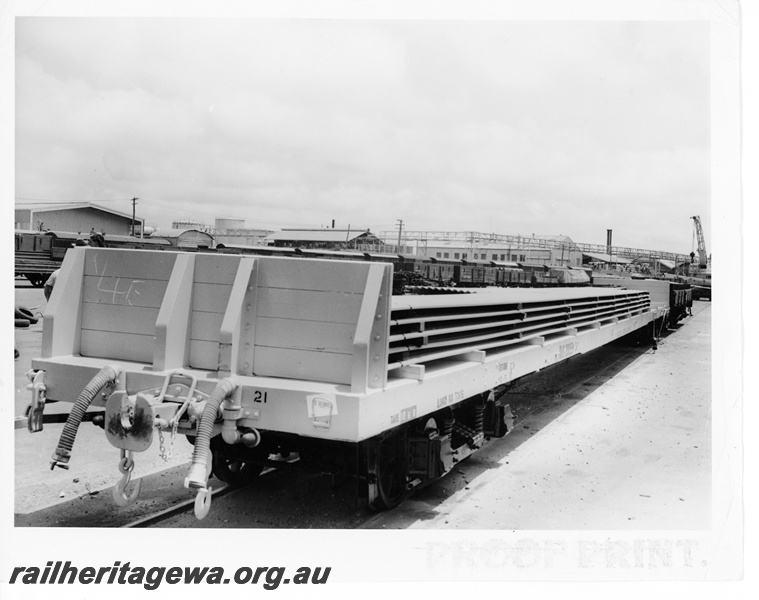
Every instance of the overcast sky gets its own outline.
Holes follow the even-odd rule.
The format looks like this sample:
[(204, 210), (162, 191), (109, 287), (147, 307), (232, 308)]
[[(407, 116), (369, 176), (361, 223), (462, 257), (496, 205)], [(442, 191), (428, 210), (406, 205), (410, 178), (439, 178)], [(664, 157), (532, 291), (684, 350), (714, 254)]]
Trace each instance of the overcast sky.
[(248, 227), (311, 227), (330, 226), (392, 230), (400, 218), (408, 230), (477, 231), (507, 234), (564, 234), (579, 242), (605, 244), (607, 229), (614, 229), (614, 244), (685, 253), (692, 251), (692, 215), (700, 214), (710, 243), (710, 56), (708, 23), (693, 21), (480, 21), (27, 18), (16, 21), (16, 200), (87, 200), (131, 214), (131, 197), (139, 197), (138, 216), (164, 229), (174, 220), (194, 219), (212, 225), (214, 218), (244, 218)]

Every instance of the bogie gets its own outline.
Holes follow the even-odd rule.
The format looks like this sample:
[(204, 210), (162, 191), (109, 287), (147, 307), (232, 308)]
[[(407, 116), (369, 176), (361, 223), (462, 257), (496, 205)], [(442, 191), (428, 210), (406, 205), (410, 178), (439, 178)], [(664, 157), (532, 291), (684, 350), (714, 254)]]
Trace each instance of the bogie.
[(215, 477), (225, 483), (236, 486), (244, 485), (252, 481), (259, 476), (263, 469), (262, 459), (266, 458), (261, 452), (257, 452), (253, 449), (248, 449), (238, 444), (233, 446), (225, 443), (219, 435), (211, 440), (212, 464), (212, 471)]
[(366, 442), (366, 474), (368, 485), (368, 506), (374, 510), (391, 509), (398, 505), (412, 488), (421, 483), (440, 478), (453, 469), (456, 464), (480, 449), (489, 437), (503, 437), (513, 427), (513, 416), (508, 405), (496, 400), (491, 392), (471, 397), (453, 407), (446, 408), (403, 425)]

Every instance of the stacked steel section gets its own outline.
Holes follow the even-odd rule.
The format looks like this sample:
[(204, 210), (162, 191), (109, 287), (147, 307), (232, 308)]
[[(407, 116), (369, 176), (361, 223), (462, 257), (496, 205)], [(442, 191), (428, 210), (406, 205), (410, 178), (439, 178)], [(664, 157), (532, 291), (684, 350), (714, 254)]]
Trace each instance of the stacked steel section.
[(526, 342), (533, 343), (549, 336), (559, 336), (598, 326), (603, 323), (641, 314), (650, 308), (649, 294), (643, 291), (583, 288), (556, 288), (552, 289), (516, 289), (485, 291), (477, 294), (448, 296), (397, 297), (393, 299), (389, 343), (389, 370), (416, 364), (424, 364), (475, 350), (496, 350)]

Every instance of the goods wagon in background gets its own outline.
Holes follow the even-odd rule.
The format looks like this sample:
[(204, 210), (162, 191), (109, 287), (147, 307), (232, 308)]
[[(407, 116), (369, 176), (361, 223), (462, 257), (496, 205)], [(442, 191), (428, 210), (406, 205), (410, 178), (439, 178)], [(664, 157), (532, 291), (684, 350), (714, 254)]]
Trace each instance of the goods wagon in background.
[(42, 232), (16, 230), (15, 235), (15, 277), (25, 277), (34, 287), (42, 287), (51, 273), (61, 267), (64, 256), (69, 249), (77, 245), (90, 244), (101, 247), (143, 249), (163, 249), (172, 247), (168, 240), (160, 238), (139, 238), (131, 236), (91, 234), (51, 231)]

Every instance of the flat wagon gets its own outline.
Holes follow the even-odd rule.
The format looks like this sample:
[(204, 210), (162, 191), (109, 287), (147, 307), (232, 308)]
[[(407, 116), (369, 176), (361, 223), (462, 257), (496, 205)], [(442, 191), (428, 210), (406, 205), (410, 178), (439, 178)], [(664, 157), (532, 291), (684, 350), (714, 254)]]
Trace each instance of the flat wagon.
[(28, 423), (31, 431), (42, 429), (45, 401), (73, 402), (50, 467), (75, 465), (74, 442), (79, 424), (92, 418), (115, 448), (121, 477), (113, 492), (118, 505), (134, 501), (139, 490), (128, 482), (134, 462), (158, 435), (185, 436), (194, 444), (193, 457), (184, 484), (196, 493), (195, 512), (200, 519), (210, 510), (209, 473), (230, 484), (248, 482), (278, 455), (297, 454), (304, 466), (355, 475), (370, 507), (383, 510), (397, 505), (416, 484), (440, 477), (490, 439), (508, 434), (514, 419), (500, 392), (512, 381), (640, 330), (666, 315), (666, 308), (652, 307), (648, 291), (607, 288), (486, 288), (469, 293), (432, 296), (392, 295), (393, 264), (387, 263), (165, 251), (76, 248), (69, 250), (45, 315), (41, 357), (32, 361), (33, 399)]

